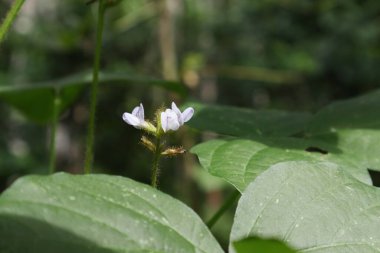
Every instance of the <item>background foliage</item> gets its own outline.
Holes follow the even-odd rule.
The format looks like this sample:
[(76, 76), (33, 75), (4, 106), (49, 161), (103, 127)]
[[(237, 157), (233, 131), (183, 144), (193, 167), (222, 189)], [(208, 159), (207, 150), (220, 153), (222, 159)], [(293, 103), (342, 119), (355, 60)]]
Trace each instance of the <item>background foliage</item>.
[[(185, 87), (170, 91), (159, 88), (164, 83), (158, 83), (153, 89), (149, 80), (167, 79), (162, 68), (160, 46), (158, 42), (160, 13), (152, 0), (128, 0), (111, 9), (107, 15), (103, 46), (102, 70), (106, 73), (116, 73), (123, 78), (121, 85), (102, 85), (99, 97), (96, 137), (95, 169), (99, 172), (126, 176), (142, 182), (149, 182), (150, 156), (138, 145), (139, 133), (122, 122), (121, 114), (143, 101), (148, 114), (152, 115), (156, 107), (168, 102), (174, 97), (184, 101), (183, 91), (178, 96), (178, 89), (187, 90), (189, 100), (206, 103), (255, 109), (297, 111), (289, 116), (273, 112), (275, 118), (267, 119), (246, 111), (236, 114), (236, 108), (210, 107), (202, 110), (197, 121), (192, 122), (194, 128), (241, 137), (252, 137), (252, 131), (226, 124), (228, 129), (219, 129), (223, 121), (235, 122), (243, 118), (255, 118), (246, 127), (258, 127), (260, 134), (297, 134), (293, 125), (282, 125), (282, 130), (277, 123), (287, 121), (302, 129), (308, 126), (309, 115), (334, 100), (352, 97), (377, 88), (380, 82), (380, 68), (379, 22), (380, 4), (378, 0), (358, 1), (353, 0), (337, 1), (285, 1), (218, 0), (196, 1), (192, 0), (174, 1), (172, 8), (178, 76)], [(43, 86), (42, 93), (52, 95), (57, 82), (67, 88), (67, 102), (76, 101), (61, 116), (58, 131), (58, 170), (80, 173), (83, 167), (84, 139), (88, 114), (88, 96), (84, 77), (91, 67), (94, 48), (94, 32), (95, 8), (74, 0), (60, 1), (38, 1), (27, 1), (6, 40), (0, 47), (0, 112), (2, 116), (0, 123), (0, 188), (5, 189), (16, 178), (25, 174), (46, 172), (48, 164), (48, 129), (46, 125), (47, 113), (40, 109), (49, 105), (52, 101), (33, 100), (30, 93), (13, 97), (8, 89), (22, 89), (27, 85)], [(209, 211), (218, 207), (223, 195), (231, 189), (217, 179), (214, 184), (200, 172), (194, 157), (189, 153), (182, 161), (165, 160), (161, 189), (181, 199), (204, 217), (209, 217)], [(336, 117), (346, 118), (343, 111), (359, 115), (363, 111), (373, 112), (367, 119), (377, 116), (376, 94), (362, 100), (370, 103), (359, 108), (336, 104), (333, 108), (318, 112), (309, 131), (311, 137), (323, 134), (330, 125), (324, 126), (323, 122), (336, 120), (338, 127), (348, 123)], [(206, 140), (215, 135), (187, 129), (174, 136), (173, 142), (181, 142), (188, 149), (202, 140)], [(231, 217), (225, 217), (216, 228), (216, 233), (226, 248)], [(349, 151), (357, 139), (351, 138), (347, 143), (339, 143), (338, 147)], [(0, 1), (0, 16), (3, 17), (11, 1)], [(376, 160), (362, 154), (363, 166), (376, 164)], [(379, 126), (365, 125), (366, 119), (361, 119), (359, 127), (368, 128), (366, 134)], [(206, 120), (213, 116), (214, 126), (203, 127), (202, 115)], [(23, 108), (33, 112), (27, 117), (19, 111)], [(375, 141), (378, 134), (374, 131), (367, 136)], [(325, 136), (334, 147), (337, 139)], [(21, 102), (16, 111), (8, 105)], [(218, 124), (218, 111), (225, 113)], [(357, 131), (356, 136), (362, 136), (363, 130)], [(368, 150), (375, 151), (369, 143)], [(278, 152), (272, 148), (269, 152)]]

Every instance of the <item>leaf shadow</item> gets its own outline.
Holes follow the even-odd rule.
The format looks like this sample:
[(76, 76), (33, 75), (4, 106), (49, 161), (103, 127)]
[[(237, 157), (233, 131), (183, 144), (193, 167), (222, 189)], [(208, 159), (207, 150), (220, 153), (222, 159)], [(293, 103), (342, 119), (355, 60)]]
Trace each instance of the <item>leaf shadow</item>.
[(41, 253), (45, 252), (64, 253), (112, 253), (116, 251), (104, 248), (80, 236), (66, 230), (39, 220), (27, 217), (17, 216), (19, 215), (1, 214), (0, 217), (0, 252), (21, 253)]
[(277, 137), (290, 136), (302, 132), (311, 118), (311, 114), (299, 112), (289, 112), (277, 110), (258, 110), (229, 106), (211, 105), (207, 105), (196, 103), (189, 103), (184, 106), (192, 106), (195, 110), (194, 118), (187, 123), (191, 126), (201, 131), (211, 131), (223, 135), (240, 137), (244, 138), (267, 137)]

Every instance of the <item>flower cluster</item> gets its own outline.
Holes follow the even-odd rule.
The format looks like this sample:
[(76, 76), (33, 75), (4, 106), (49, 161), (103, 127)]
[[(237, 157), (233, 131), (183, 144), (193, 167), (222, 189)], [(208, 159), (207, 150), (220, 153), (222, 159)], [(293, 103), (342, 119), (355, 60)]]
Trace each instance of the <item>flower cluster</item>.
[(181, 112), (173, 101), (170, 108), (163, 110), (158, 110), (156, 113), (155, 125), (146, 120), (145, 121), (144, 108), (142, 104), (141, 104), (133, 109), (131, 113), (125, 112), (122, 116), (123, 120), (130, 125), (138, 129), (146, 130), (155, 140), (151, 140), (148, 136), (142, 136), (140, 143), (153, 153), (152, 172), (151, 185), (156, 189), (158, 185), (159, 170), (160, 172), (159, 162), (161, 157), (173, 157), (184, 153), (187, 151), (182, 147), (165, 147), (165, 141), (162, 140), (163, 135), (171, 131), (176, 131), (186, 122), (190, 120), (194, 113), (194, 109), (190, 107)]
[(133, 109), (132, 113), (125, 112), (122, 117), (124, 121), (135, 128), (140, 129), (146, 130), (153, 133), (157, 131), (157, 129), (162, 129), (165, 133), (171, 130), (174, 131), (178, 130), (183, 124), (191, 119), (194, 113), (194, 108), (190, 107), (181, 112), (173, 101), (171, 107), (160, 113), (159, 123), (157, 121), (157, 128), (151, 123), (145, 120), (144, 112), (144, 108), (142, 104), (141, 104)]

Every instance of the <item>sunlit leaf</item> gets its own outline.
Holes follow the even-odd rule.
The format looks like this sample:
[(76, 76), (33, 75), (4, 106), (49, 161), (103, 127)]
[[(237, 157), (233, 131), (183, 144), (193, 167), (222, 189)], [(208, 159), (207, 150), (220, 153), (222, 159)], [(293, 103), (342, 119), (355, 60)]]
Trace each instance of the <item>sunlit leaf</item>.
[(258, 175), (273, 165), (280, 162), (305, 160), (313, 162), (327, 161), (343, 165), (348, 172), (361, 181), (370, 184), (371, 182), (367, 169), (358, 158), (344, 153), (340, 150), (331, 145), (318, 141), (305, 140), (292, 138), (280, 138), (276, 139), (262, 139), (261, 142), (246, 139), (224, 140), (214, 140), (194, 146), (191, 151), (197, 155), (202, 166), (211, 174), (224, 179), (236, 187), (239, 191), (243, 191)]
[(362, 183), (347, 174), (338, 165), (326, 162), (315, 163), (301, 161), (297, 162), (286, 162), (277, 164), (259, 176), (247, 188), (239, 202), (231, 234), (231, 242), (253, 235), (268, 238), (278, 238), (301, 252), (336, 253), (366, 253), (379, 252), (380, 246), (380, 189)]
[(62, 253), (72, 252), (76, 253), (109, 252), (163, 252), (168, 253), (187, 252), (222, 253), (222, 250), (207, 228), (196, 214), (189, 208), (180, 202), (163, 193), (148, 186), (122, 177), (102, 175), (72, 175), (61, 173), (50, 176), (30, 176), (19, 179), (0, 197), (0, 252), (24, 253), (28, 252), (45, 253)]

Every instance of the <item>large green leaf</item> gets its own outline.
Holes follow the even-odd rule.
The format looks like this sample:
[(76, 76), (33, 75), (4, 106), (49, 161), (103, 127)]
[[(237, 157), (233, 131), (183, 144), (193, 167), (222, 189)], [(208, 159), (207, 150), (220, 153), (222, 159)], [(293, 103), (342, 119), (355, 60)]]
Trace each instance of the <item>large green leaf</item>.
[(311, 116), (306, 113), (289, 112), (270, 110), (254, 110), (243, 108), (220, 106), (214, 106), (198, 104), (187, 104), (195, 108), (195, 116), (188, 124), (193, 127), (203, 131), (206, 130), (215, 132), (221, 134), (240, 137), (275, 136), (289, 136), (303, 131)]
[(272, 239), (264, 239), (256, 237), (251, 237), (233, 243), (233, 245), (237, 253), (296, 253), (296, 251), (290, 248), (284, 243), (278, 240)]
[(316, 163), (300, 161), (296, 162), (287, 162), (276, 164), (256, 178), (249, 186), (243, 194), (239, 202), (231, 234), (231, 242), (253, 235), (264, 237), (274, 237), (286, 242), (297, 250), (304, 252), (333, 253), (372, 253), (380, 251), (380, 189), (362, 183), (350, 176), (335, 164), (326, 162)]
[[(53, 112), (54, 99), (57, 94), (61, 97), (61, 112), (71, 105), (85, 87), (91, 84), (92, 80), (91, 74), (79, 74), (77, 75), (60, 80), (24, 85), (8, 85), (0, 86), (0, 98), (17, 109), (30, 119), (39, 123), (47, 123), (53, 118)], [(186, 92), (184, 86), (177, 82), (159, 80), (146, 77), (122, 74), (103, 73), (105, 74), (100, 74), (100, 85), (113, 85), (136, 84), (143, 84), (156, 85), (178, 93), (183, 96)]]
[(331, 144), (342, 150), (345, 155), (353, 158), (365, 168), (376, 170), (380, 170), (380, 160), (379, 156), (380, 148), (380, 89), (371, 93), (351, 99), (336, 102), (320, 110), (311, 120), (306, 133), (312, 138), (322, 140)]
[(61, 173), (50, 176), (28, 176), (20, 179), (0, 197), (0, 252), (21, 253), (29, 252), (44, 253), (53, 253), (128, 252), (150, 252), (165, 253), (190, 252), (219, 253), (223, 252), (218, 244), (208, 229), (194, 212), (183, 204), (167, 195), (148, 186), (122, 177), (102, 175), (72, 175)]
[(349, 157), (357, 162), (361, 168), (376, 170), (380, 171), (380, 130), (368, 129), (341, 129), (334, 133), (318, 135), (313, 137), (315, 139), (321, 140), (337, 147), (342, 150), (344, 157)]
[(279, 162), (305, 160), (312, 162), (319, 161), (327, 161), (337, 163), (345, 166), (345, 169), (355, 177), (364, 182), (370, 184), (371, 180), (367, 171), (367, 167), (362, 164), (360, 160), (355, 157), (350, 155), (346, 155), (339, 150), (328, 144), (318, 141), (297, 139), (293, 138), (280, 138), (276, 139), (262, 139), (261, 142), (246, 139), (224, 140), (214, 140), (194, 146), (191, 151), (197, 155), (202, 166), (211, 174), (224, 179), (229, 182), (242, 192), (254, 178), (271, 166)]
[(309, 131), (312, 135), (323, 133), (333, 133), (337, 131), (337, 129), (358, 128), (380, 129), (380, 90), (377, 90), (371, 93), (351, 99), (336, 102), (320, 110), (313, 118), (310, 122)]

